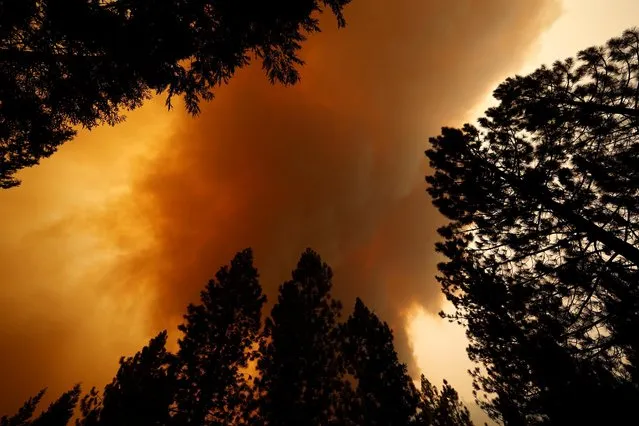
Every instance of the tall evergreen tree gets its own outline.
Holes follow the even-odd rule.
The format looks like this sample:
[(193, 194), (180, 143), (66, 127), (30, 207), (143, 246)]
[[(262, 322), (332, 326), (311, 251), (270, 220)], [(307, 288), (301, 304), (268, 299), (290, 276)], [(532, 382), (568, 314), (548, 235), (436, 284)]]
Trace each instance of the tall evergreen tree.
[(80, 386), (76, 385), (74, 388), (68, 391), (63, 394), (35, 419), (29, 423), (32, 426), (66, 426), (69, 422), (74, 414), (75, 409), (78, 403), (81, 391)]
[(389, 326), (368, 309), (358, 297), (353, 312), (343, 326), (342, 335), (343, 344), (342, 351), (348, 371), (355, 379), (356, 385), (349, 415), (352, 424), (362, 426), (384, 426), (409, 425), (416, 413), (418, 398), (417, 392), (407, 371), (406, 365), (399, 362), (393, 343), (393, 335)]
[(137, 108), (153, 94), (166, 93), (169, 108), (173, 96), (183, 96), (188, 112), (198, 113), (200, 100), (210, 100), (217, 86), (227, 83), (237, 70), (247, 65), (252, 57), (259, 60), (269, 80), (274, 83), (293, 84), (299, 80), (298, 67), (303, 63), (297, 54), (308, 34), (320, 31), (317, 13), (326, 9), (334, 13), (340, 27), (345, 25), (343, 9), (351, 0), (292, 0), (273, 2), (241, 0), (4, 0), (0, 5), (0, 189), (19, 184), (13, 175), (21, 169), (38, 163), (75, 135), (75, 125), (90, 128), (103, 123), (115, 124), (123, 120), (122, 111)]
[[(180, 329), (183, 333), (177, 355), (166, 350), (167, 332), (161, 332), (133, 357), (122, 357), (116, 377), (100, 392), (94, 387), (80, 401), (76, 426), (179, 426), (236, 425), (445, 426), (472, 426), (456, 392), (445, 382), (441, 394), (422, 377), (422, 392), (417, 391), (395, 351), (392, 330), (357, 298), (353, 312), (345, 323), (338, 322), (342, 305), (331, 297), (332, 272), (316, 253), (308, 248), (302, 255), (290, 281), (283, 284), (271, 316), (261, 331), (261, 309), (266, 300), (260, 285), (251, 250), (247, 249), (236, 254), (229, 266), (222, 267), (201, 293), (199, 305), (190, 304)], [(44, 390), (26, 402), (16, 415), (0, 417), (0, 426), (67, 426), (80, 398), (80, 387), (76, 386), (53, 403), (39, 416), (33, 415), (44, 394)], [(254, 381), (247, 371), (256, 360), (258, 376)]]
[(639, 197), (637, 122), (637, 88), (639, 64), (638, 31), (628, 31), (603, 47), (586, 49), (575, 58), (555, 63), (551, 69), (543, 68), (530, 75), (507, 80), (494, 92), (499, 104), (489, 109), (476, 127), (467, 125), (460, 129), (444, 129), (427, 152), (434, 173), (426, 178), (435, 205), (452, 222), (439, 230), (445, 241), (436, 248), (449, 259), (440, 266), (440, 280), (447, 298), (458, 308), (453, 318), (469, 326), (470, 358), (485, 365), (488, 375), (476, 375), (476, 386), (492, 396), (483, 404), (492, 416), (509, 424), (561, 424), (578, 421), (593, 421), (593, 414), (578, 408), (601, 400), (616, 408), (606, 413), (623, 418), (631, 408), (623, 400), (639, 400), (638, 352), (639, 288), (635, 285), (639, 266)]
[(172, 407), (176, 390), (175, 357), (166, 348), (167, 332), (163, 331), (151, 340), (148, 345), (134, 356), (120, 359), (120, 367), (113, 381), (105, 387), (104, 391), (101, 396), (94, 388), (84, 397), (80, 406), (82, 415), (78, 422), (78, 426), (140, 426), (169, 425)]
[(260, 392), (260, 416), (263, 423), (270, 426), (301, 425), (315, 426), (338, 423), (336, 409), (342, 384), (343, 368), (339, 357), (338, 324), (341, 307), (340, 303), (331, 297), (332, 271), (316, 253), (308, 248), (302, 255), (290, 281), (280, 285), (278, 300), (265, 324), (265, 339), (260, 349), (261, 355), (258, 365), (261, 375), (258, 385)]
[(414, 426), (473, 426), (468, 408), (460, 400), (457, 392), (445, 379), (441, 392), (434, 386), (422, 374), (419, 395), (418, 412)]
[(0, 419), (0, 426), (20, 426), (27, 425), (34, 414), (37, 407), (45, 393), (47, 389), (43, 389), (34, 396), (30, 398), (21, 406), (16, 414), (12, 416), (3, 415)]
[(180, 425), (200, 426), (237, 424), (249, 408), (251, 392), (250, 384), (242, 371), (256, 355), (251, 346), (257, 342), (261, 326), (261, 309), (267, 298), (262, 294), (257, 271), (253, 264), (253, 255), (249, 248), (235, 255), (230, 265), (220, 269), (215, 278), (209, 282), (200, 297), (200, 304), (189, 305), (184, 324), (178, 328), (185, 334), (179, 342), (180, 349), (177, 355), (179, 366), (178, 378), (179, 388), (176, 401), (177, 409), (176, 422)]
[(51, 403), (47, 409), (42, 412), (39, 416), (34, 417), (35, 411), (38, 405), (45, 393), (45, 390), (40, 391), (37, 395), (26, 401), (16, 414), (10, 417), (4, 416), (0, 418), (0, 426), (66, 426), (72, 418), (75, 409), (78, 403), (81, 391), (80, 386), (76, 385), (74, 388), (62, 394), (58, 399)]

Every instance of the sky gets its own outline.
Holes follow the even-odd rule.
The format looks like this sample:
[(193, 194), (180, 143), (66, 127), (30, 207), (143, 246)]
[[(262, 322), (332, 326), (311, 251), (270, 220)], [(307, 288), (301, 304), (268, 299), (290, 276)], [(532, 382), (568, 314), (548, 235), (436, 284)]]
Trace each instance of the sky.
[(82, 133), (39, 166), (20, 173), (23, 185), (0, 193), (0, 413), (15, 409), (22, 401), (46, 385), (54, 396), (81, 380), (87, 388), (104, 385), (115, 373), (119, 356), (133, 354), (160, 330), (167, 328), (173, 337), (187, 302), (194, 301), (207, 280), (240, 249), (252, 246), (266, 293), (274, 300), (278, 284), (287, 279), (304, 247), (313, 247), (334, 269), (335, 294), (344, 302), (346, 316), (357, 295), (394, 328), (397, 348), (413, 375), (423, 372), (436, 383), (446, 376), (467, 400), (470, 395), (463, 331), (445, 323), (435, 315), (443, 306), (436, 280), (435, 229), (443, 223), (425, 193), (426, 143), (443, 126), (459, 125), (484, 110), (491, 91), (502, 78), (602, 42), (632, 25), (639, 9), (631, 0), (458, 0), (355, 0), (346, 10), (348, 28), (338, 31), (328, 15), (322, 21), (324, 32), (313, 36), (303, 48), (302, 83), (290, 89), (268, 85), (258, 66), (240, 71), (194, 119), (178, 108), (168, 113), (159, 98), (130, 114), (125, 124)]

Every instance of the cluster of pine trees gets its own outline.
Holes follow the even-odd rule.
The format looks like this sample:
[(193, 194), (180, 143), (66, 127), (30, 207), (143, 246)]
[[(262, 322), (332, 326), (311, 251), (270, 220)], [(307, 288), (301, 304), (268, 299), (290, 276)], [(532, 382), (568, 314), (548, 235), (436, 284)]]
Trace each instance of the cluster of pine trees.
[(470, 414), (453, 389), (446, 381), (440, 391), (422, 376), (419, 391), (395, 353), (392, 330), (358, 299), (349, 317), (341, 321), (341, 304), (331, 296), (332, 272), (316, 253), (309, 249), (303, 253), (291, 279), (280, 286), (278, 299), (266, 321), (262, 325), (262, 309), (266, 301), (260, 285), (251, 250), (247, 249), (237, 254), (228, 266), (222, 267), (201, 293), (199, 304), (190, 304), (180, 329), (179, 350), (174, 354), (166, 349), (167, 333), (163, 330), (133, 357), (122, 358), (116, 376), (101, 392), (94, 389), (82, 397), (79, 385), (64, 394), (39, 415), (34, 414), (44, 391), (29, 399), (16, 415), (0, 419), (0, 426), (66, 426), (79, 408), (76, 426), (169, 426), (260, 425), (283, 426), (311, 425), (378, 426), (471, 426)]
[[(432, 171), (427, 180), (434, 204), (448, 220), (436, 249), (447, 259), (438, 266), (443, 292), (457, 309), (449, 318), (467, 327), (470, 358), (479, 366), (473, 373), (478, 402), (492, 418), (507, 425), (636, 424), (635, 403), (639, 397), (639, 30), (630, 30), (603, 46), (587, 48), (574, 57), (505, 81), (493, 92), (498, 102), (474, 125), (443, 129), (426, 152)], [(341, 305), (330, 296), (331, 272), (313, 251), (304, 252), (291, 281), (283, 284), (270, 316), (261, 324), (263, 297), (250, 251), (244, 251), (203, 290), (200, 304), (189, 306), (176, 355), (165, 349), (167, 334), (162, 332), (134, 357), (123, 359), (115, 379), (101, 392), (94, 390), (82, 398), (79, 386), (66, 393), (39, 416), (33, 416), (42, 393), (29, 400), (15, 416), (2, 418), (0, 426), (67, 424), (79, 404), (78, 426), (135, 424), (396, 425), (470, 425), (469, 415), (448, 383), (439, 391), (424, 379), (418, 392), (394, 352), (391, 331), (359, 299), (347, 321), (340, 321)], [(329, 9), (343, 27), (343, 9), (351, 0), (286, 0), (275, 2), (244, 0), (0, 0), (0, 189), (18, 185), (15, 173), (38, 162), (74, 136), (76, 128), (122, 121), (121, 111), (137, 108), (152, 94), (166, 93), (168, 106), (173, 96), (182, 96), (190, 113), (252, 58), (260, 60), (269, 81), (292, 85), (298, 80), (299, 50), (307, 35), (319, 31), (317, 13)]]
[(436, 248), (448, 259), (439, 266), (442, 289), (457, 311), (450, 318), (466, 325), (470, 342), (469, 357), (485, 368), (473, 374), (479, 401), (493, 418), (508, 425), (637, 424), (636, 404), (639, 400), (639, 93), (639, 30), (631, 30), (601, 46), (582, 50), (577, 56), (540, 69), (529, 75), (508, 79), (494, 91), (499, 104), (488, 110), (477, 126), (467, 125), (460, 129), (444, 128), (427, 152), (433, 172), (427, 178), (435, 206), (451, 221), (439, 231), (444, 240)]

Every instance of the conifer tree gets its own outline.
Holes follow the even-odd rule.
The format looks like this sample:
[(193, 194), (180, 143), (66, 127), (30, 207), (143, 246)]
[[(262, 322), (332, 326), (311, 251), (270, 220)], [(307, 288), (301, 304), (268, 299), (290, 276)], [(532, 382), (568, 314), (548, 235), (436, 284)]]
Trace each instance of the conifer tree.
[(343, 343), (342, 350), (348, 372), (355, 378), (356, 386), (351, 412), (352, 424), (363, 426), (389, 426), (410, 424), (416, 412), (418, 399), (417, 392), (407, 371), (406, 365), (399, 362), (393, 343), (393, 335), (388, 325), (382, 321), (357, 298), (353, 312), (343, 327), (342, 335)]
[(331, 297), (332, 271), (317, 254), (308, 248), (302, 255), (290, 281), (280, 285), (278, 300), (265, 324), (265, 338), (260, 350), (261, 354), (258, 364), (261, 375), (258, 385), (260, 392), (260, 416), (263, 423), (270, 426), (301, 425), (316, 426), (334, 424), (339, 420), (336, 415), (343, 374), (339, 353), (338, 326), (341, 304)]
[(3, 415), (0, 419), (0, 426), (20, 426), (27, 425), (29, 421), (34, 414), (37, 407), (45, 393), (47, 389), (43, 389), (34, 396), (28, 399), (19, 409), (15, 415), (11, 416)]
[(72, 417), (79, 400), (81, 389), (79, 385), (75, 385), (74, 388), (64, 393), (36, 418), (28, 424), (31, 426), (65, 426), (68, 424)]
[(473, 426), (468, 408), (460, 400), (457, 392), (445, 379), (441, 392), (434, 386), (422, 374), (421, 379), (421, 385), (419, 393), (418, 413), (414, 424), (417, 426)]
[(299, 80), (299, 68), (304, 62), (298, 57), (301, 46), (308, 35), (319, 31), (318, 13), (326, 9), (334, 14), (340, 27), (345, 25), (343, 10), (350, 0), (291, 0), (272, 2), (241, 0), (5, 0), (0, 3), (0, 189), (19, 184), (14, 175), (19, 170), (36, 164), (74, 136), (78, 125), (89, 129), (104, 123), (114, 125), (124, 120), (123, 111), (135, 109), (154, 94), (166, 94), (167, 107), (175, 96), (183, 96), (188, 112), (198, 114), (200, 100), (210, 100), (216, 87), (228, 82), (237, 70), (247, 65), (253, 57), (260, 62), (271, 83), (294, 84)]
[(220, 269), (215, 278), (209, 282), (200, 297), (200, 304), (189, 305), (184, 323), (178, 328), (184, 333), (179, 342), (178, 363), (179, 367), (178, 376), (179, 389), (176, 402), (177, 410), (176, 420), (179, 425), (190, 425), (197, 426), (237, 424), (250, 408), (251, 384), (242, 371), (255, 356), (252, 346), (257, 342), (261, 326), (261, 310), (266, 298), (262, 293), (257, 270), (253, 265), (253, 255), (249, 248), (235, 255), (230, 265)]
[[(189, 305), (180, 329), (183, 334), (176, 355), (166, 349), (167, 333), (163, 330), (133, 357), (122, 357), (115, 378), (100, 392), (94, 387), (81, 400), (79, 386), (64, 394), (39, 416), (33, 415), (45, 391), (27, 401), (15, 416), (0, 418), (0, 426), (68, 426), (79, 400), (79, 411), (76, 426), (242, 426), (246, 425), (421, 426), (473, 426), (456, 393), (446, 382), (441, 394), (429, 384), (418, 392), (395, 351), (392, 330), (358, 299), (348, 320), (340, 324), (341, 303), (332, 298), (332, 271), (310, 248), (302, 254), (291, 280), (281, 285), (278, 300), (262, 330), (261, 311), (265, 302), (251, 250), (247, 249), (236, 254), (229, 266), (222, 267), (201, 293), (199, 303)], [(254, 381), (246, 370), (256, 360), (257, 376)]]
[[(499, 104), (489, 109), (477, 126), (467, 125), (460, 129), (444, 128), (427, 152), (433, 172), (427, 179), (433, 203), (452, 222), (438, 230), (444, 239), (436, 248), (448, 258), (439, 268), (444, 293), (457, 309), (451, 318), (468, 325), (471, 359), (484, 365), (488, 374), (475, 374), (477, 388), (490, 397), (480, 400), (491, 416), (508, 424), (560, 424), (623, 419), (633, 409), (620, 401), (639, 400), (639, 339), (635, 330), (639, 327), (639, 289), (636, 285), (639, 267), (639, 173), (636, 165), (639, 158), (637, 109), (639, 72), (638, 31), (630, 30), (603, 46), (586, 49), (575, 58), (557, 62), (550, 68), (543, 67), (530, 75), (506, 80), (494, 93)], [(591, 406), (602, 400), (611, 408), (605, 414), (581, 411), (580, 406)]]
[(34, 415), (38, 405), (45, 393), (44, 389), (33, 397), (27, 400), (14, 416), (4, 416), (0, 418), (0, 426), (66, 426), (72, 418), (75, 409), (78, 403), (81, 391), (80, 386), (76, 385), (70, 390), (64, 393), (56, 400), (49, 405), (50, 406), (35, 418)]
[(171, 412), (176, 390), (175, 365), (175, 357), (165, 349), (167, 334), (164, 330), (156, 336), (139, 352), (135, 356), (121, 359), (119, 370), (111, 383), (107, 385), (101, 395), (94, 389), (84, 397), (80, 407), (82, 415), (78, 422), (78, 426), (139, 426), (168, 425), (171, 418)]

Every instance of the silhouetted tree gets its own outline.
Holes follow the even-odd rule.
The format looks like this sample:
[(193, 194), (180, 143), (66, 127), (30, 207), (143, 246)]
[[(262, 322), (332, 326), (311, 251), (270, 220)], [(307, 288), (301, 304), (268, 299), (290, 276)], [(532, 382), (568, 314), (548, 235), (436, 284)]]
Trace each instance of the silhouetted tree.
[(260, 420), (269, 426), (300, 425), (329, 425), (337, 422), (336, 409), (342, 384), (343, 368), (339, 357), (338, 323), (341, 307), (340, 303), (331, 297), (332, 277), (331, 269), (323, 262), (318, 254), (308, 249), (302, 255), (290, 281), (280, 285), (278, 300), (265, 324), (265, 340), (261, 346), (261, 356), (258, 362), (261, 377), (258, 383), (260, 394)]
[[(445, 240), (436, 246), (449, 260), (439, 266), (444, 293), (457, 309), (452, 318), (468, 325), (471, 359), (485, 365), (486, 375), (475, 372), (477, 388), (493, 396), (481, 401), (491, 416), (511, 424), (558, 424), (592, 422), (598, 416), (579, 407), (605, 402), (620, 420), (633, 408), (620, 402), (639, 399), (638, 351), (639, 289), (636, 285), (639, 262), (639, 197), (637, 124), (639, 33), (628, 30), (621, 38), (612, 39), (605, 47), (585, 49), (577, 58), (555, 63), (551, 69), (543, 68), (530, 75), (507, 80), (494, 92), (499, 104), (489, 109), (477, 128), (467, 124), (461, 129), (444, 128), (427, 152), (434, 173), (426, 178), (434, 204), (452, 222), (438, 231)], [(601, 414), (600, 421), (612, 421)]]
[(235, 255), (230, 265), (220, 269), (215, 279), (209, 282), (200, 297), (200, 305), (189, 305), (184, 324), (178, 328), (185, 334), (179, 342), (180, 349), (177, 355), (179, 364), (179, 390), (176, 401), (177, 409), (176, 421), (180, 425), (192, 425), (196, 426), (237, 424), (250, 408), (251, 385), (242, 370), (247, 368), (249, 361), (255, 359), (256, 351), (251, 348), (257, 342), (261, 326), (261, 309), (266, 300), (258, 279), (258, 272), (253, 265), (253, 255), (249, 248)]
[(45, 392), (45, 390), (40, 391), (37, 395), (27, 400), (13, 417), (3, 416), (0, 420), (0, 426), (66, 426), (69, 422), (73, 415), (79, 399), (81, 391), (80, 386), (76, 385), (73, 389), (63, 394), (38, 416), (33, 418), (35, 411)]
[(0, 418), (0, 426), (18, 426), (27, 425), (35, 412), (36, 409), (47, 389), (44, 389), (39, 392), (33, 397), (29, 398), (22, 406), (15, 415), (10, 417), (5, 415)]
[(328, 8), (335, 14), (339, 27), (344, 26), (343, 9), (351, 0), (292, 0), (273, 2), (245, 0), (4, 0), (0, 6), (0, 187), (6, 188), (19, 184), (14, 175), (18, 170), (38, 163), (75, 135), (74, 125), (89, 128), (105, 123), (113, 125), (123, 120), (122, 111), (137, 108), (154, 93), (166, 93), (169, 108), (173, 96), (183, 96), (188, 112), (198, 113), (200, 100), (210, 100), (215, 87), (228, 82), (236, 70), (248, 64), (253, 57), (260, 60), (269, 81), (293, 85), (299, 78), (297, 67), (303, 63), (297, 54), (308, 34), (319, 31), (317, 13)]
[(148, 345), (133, 357), (121, 358), (119, 369), (113, 381), (105, 387), (102, 397), (94, 388), (84, 397), (80, 405), (82, 417), (78, 421), (78, 426), (123, 426), (136, 425), (140, 426), (163, 425), (169, 424), (176, 388), (175, 357), (165, 347), (168, 334), (164, 331), (151, 340)]
[(419, 393), (418, 413), (414, 424), (417, 426), (473, 426), (468, 409), (459, 398), (458, 394), (455, 389), (451, 387), (445, 379), (441, 392), (434, 386), (422, 374), (421, 379), (421, 387)]
[[(422, 377), (422, 393), (418, 392), (395, 351), (392, 330), (357, 298), (353, 312), (345, 323), (339, 323), (341, 304), (331, 297), (332, 271), (310, 248), (302, 254), (291, 279), (280, 286), (278, 300), (261, 330), (261, 311), (266, 299), (262, 292), (251, 249), (247, 249), (236, 254), (229, 266), (223, 266), (200, 294), (200, 304), (190, 304), (179, 330), (183, 333), (176, 355), (166, 349), (167, 332), (161, 332), (133, 357), (122, 357), (116, 377), (100, 392), (94, 387), (80, 401), (76, 426), (237, 426), (241, 425), (430, 426), (472, 426), (456, 392), (445, 382), (441, 394)], [(0, 418), (0, 426), (66, 426), (72, 417), (80, 396), (80, 386), (75, 386), (34, 419), (34, 412), (45, 391), (27, 401), (15, 416)], [(256, 379), (247, 373), (249, 369), (256, 369)]]
[(342, 350), (348, 373), (354, 377), (356, 385), (349, 415), (352, 424), (363, 426), (389, 426), (410, 424), (416, 412), (418, 399), (417, 392), (407, 371), (406, 365), (399, 362), (393, 343), (393, 335), (388, 325), (368, 309), (358, 297), (353, 312), (343, 326), (342, 335), (343, 343)]
[(80, 396), (81, 390), (79, 385), (76, 385), (73, 389), (63, 394), (55, 401), (38, 417), (28, 424), (32, 426), (66, 426), (72, 418)]

